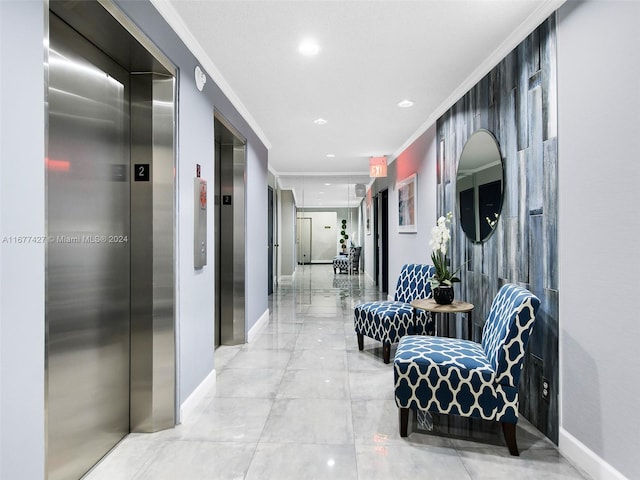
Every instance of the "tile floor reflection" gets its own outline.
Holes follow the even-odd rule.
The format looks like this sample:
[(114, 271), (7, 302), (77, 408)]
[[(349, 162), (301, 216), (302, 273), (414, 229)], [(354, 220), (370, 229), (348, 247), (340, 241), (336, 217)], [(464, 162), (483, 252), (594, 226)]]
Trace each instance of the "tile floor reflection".
[(521, 457), (510, 457), (499, 429), (479, 434), (459, 426), (447, 430), (443, 425), (452, 423), (446, 416), (434, 419), (434, 433), (413, 432), (405, 439), (399, 437), (397, 411), (393, 397), (393, 366), (383, 364), (381, 345), (365, 337), (365, 350), (359, 353), (353, 326), (353, 306), (358, 303), (382, 298), (373, 285), (362, 275), (333, 274), (331, 265), (299, 266), (295, 281), (280, 286), (270, 298), (270, 322), (252, 344), (219, 347), (215, 352), (216, 385), (183, 423), (173, 429), (153, 434), (130, 434), (84, 479), (89, 480), (175, 480), (244, 479), (248, 480), (357, 479), (458, 479), (462, 480), (501, 479), (588, 479), (561, 456), (554, 445), (522, 418), (517, 433)]

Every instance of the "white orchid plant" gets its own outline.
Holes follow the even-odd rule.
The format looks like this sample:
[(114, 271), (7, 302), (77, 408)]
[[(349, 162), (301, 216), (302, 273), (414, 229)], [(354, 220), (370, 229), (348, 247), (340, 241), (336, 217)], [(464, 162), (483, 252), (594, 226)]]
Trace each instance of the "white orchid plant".
[(434, 275), (429, 280), (433, 289), (442, 286), (451, 286), (456, 282), (460, 282), (460, 278), (455, 275), (462, 269), (462, 265), (454, 271), (450, 272), (447, 265), (447, 256), (449, 243), (451, 238), (450, 227), (453, 216), (452, 212), (448, 212), (445, 216), (438, 217), (437, 224), (432, 230), (432, 237), (429, 243), (432, 249), (431, 258), (436, 271)]

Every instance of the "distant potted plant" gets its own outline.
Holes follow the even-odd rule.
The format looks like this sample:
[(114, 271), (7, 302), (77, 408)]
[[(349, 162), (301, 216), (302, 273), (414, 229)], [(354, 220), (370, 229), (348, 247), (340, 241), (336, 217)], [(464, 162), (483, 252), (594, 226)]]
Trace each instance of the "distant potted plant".
[(339, 241), (342, 251), (343, 254), (346, 254), (347, 244), (347, 240), (349, 239), (349, 235), (346, 232), (347, 226), (347, 222), (344, 218), (341, 222), (341, 231), (340, 233), (341, 237)]

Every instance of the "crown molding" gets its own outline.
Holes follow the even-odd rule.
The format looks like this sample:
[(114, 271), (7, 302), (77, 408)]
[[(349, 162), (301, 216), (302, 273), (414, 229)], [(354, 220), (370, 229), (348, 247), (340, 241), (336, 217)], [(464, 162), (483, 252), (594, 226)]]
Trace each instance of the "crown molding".
[(196, 39), (187, 27), (184, 22), (169, 1), (165, 0), (150, 0), (151, 3), (184, 43), (214, 82), (252, 129), (268, 150), (272, 149), (272, 145), (258, 123), (251, 114), (231, 87), (202, 46)]
[(438, 119), (472, 88), (497, 65), (530, 34), (567, 1), (565, 0), (551, 0), (543, 2), (495, 49), (493, 53), (472, 72), (452, 93), (400, 147), (387, 161), (391, 163), (432, 126), (436, 123)]

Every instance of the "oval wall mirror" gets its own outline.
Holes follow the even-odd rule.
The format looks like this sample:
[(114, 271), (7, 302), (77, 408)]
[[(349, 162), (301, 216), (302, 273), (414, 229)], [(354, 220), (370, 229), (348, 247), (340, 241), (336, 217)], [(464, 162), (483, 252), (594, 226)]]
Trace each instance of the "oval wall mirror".
[(492, 133), (484, 129), (480, 129), (472, 134), (464, 146), (458, 165), (456, 189), (456, 195), (458, 203), (458, 212), (461, 226), (468, 238), (474, 242), (483, 242), (492, 234), (498, 221), (502, 205), (503, 195), (503, 164), (498, 143)]

